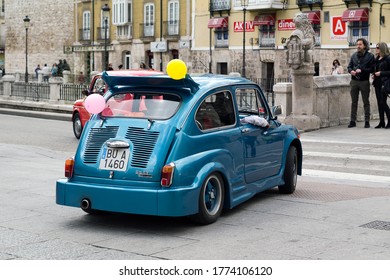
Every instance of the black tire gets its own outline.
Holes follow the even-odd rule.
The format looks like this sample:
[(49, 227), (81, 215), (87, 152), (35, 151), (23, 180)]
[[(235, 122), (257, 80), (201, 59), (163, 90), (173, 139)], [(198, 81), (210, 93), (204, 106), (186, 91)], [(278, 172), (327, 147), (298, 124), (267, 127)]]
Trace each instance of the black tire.
[(74, 134), (77, 139), (80, 139), (83, 128), (81, 123), (81, 119), (80, 118), (79, 113), (75, 113), (74, 117), (73, 118), (73, 130)]
[(200, 192), (199, 199), (199, 212), (195, 215), (191, 216), (190, 218), (197, 223), (205, 225), (213, 223), (218, 219), (221, 214), (223, 209), (224, 199), (224, 184), (222, 179), (220, 175), (216, 173), (211, 173), (206, 179), (202, 185)]
[(280, 193), (287, 194), (291, 194), (295, 191), (297, 182), (298, 159), (298, 158), (296, 146), (290, 146), (290, 147), (287, 153), (286, 161), (285, 165), (284, 178), (285, 184), (283, 185), (278, 186), (278, 189)]

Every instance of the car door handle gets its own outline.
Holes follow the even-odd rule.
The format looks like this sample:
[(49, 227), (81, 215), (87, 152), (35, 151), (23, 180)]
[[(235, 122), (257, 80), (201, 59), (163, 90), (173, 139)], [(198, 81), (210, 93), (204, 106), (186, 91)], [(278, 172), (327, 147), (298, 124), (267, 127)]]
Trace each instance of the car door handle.
[(250, 132), (250, 129), (248, 128), (243, 128), (241, 131), (242, 133), (246, 133)]

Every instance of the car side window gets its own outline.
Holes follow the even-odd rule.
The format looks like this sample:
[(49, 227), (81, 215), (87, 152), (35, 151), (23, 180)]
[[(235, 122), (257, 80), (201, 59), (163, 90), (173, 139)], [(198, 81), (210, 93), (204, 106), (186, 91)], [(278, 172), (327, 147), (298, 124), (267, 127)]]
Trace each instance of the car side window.
[(199, 107), (195, 117), (197, 125), (201, 130), (213, 129), (215, 128), (232, 125), (236, 123), (235, 117), (234, 108), (232, 100), (232, 96), (230, 92), (224, 91), (209, 96), (203, 101)]
[(155, 93), (151, 92), (133, 93), (117, 93), (110, 96), (107, 100), (105, 109), (102, 111), (101, 116), (106, 117), (124, 117), (145, 118), (155, 120), (169, 119), (176, 113), (181, 103), (180, 97), (176, 95), (167, 93)]
[(239, 113), (241, 116), (256, 115), (268, 119), (268, 115), (267, 108), (264, 103), (260, 96), (261, 93), (255, 88), (237, 88), (236, 91), (236, 96)]
[(92, 93), (97, 93), (101, 94), (105, 93), (106, 89), (104, 88), (106, 87), (105, 83), (101, 77), (100, 77), (96, 79), (93, 85), (92, 89)]

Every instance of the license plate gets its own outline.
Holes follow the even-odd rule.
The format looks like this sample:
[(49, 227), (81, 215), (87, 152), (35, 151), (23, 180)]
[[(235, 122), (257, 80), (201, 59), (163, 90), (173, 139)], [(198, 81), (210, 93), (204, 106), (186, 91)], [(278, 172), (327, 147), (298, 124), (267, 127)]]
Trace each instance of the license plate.
[(128, 163), (129, 155), (129, 149), (127, 148), (116, 148), (104, 147), (104, 148), (100, 162), (99, 169), (107, 170), (120, 171), (126, 171)]

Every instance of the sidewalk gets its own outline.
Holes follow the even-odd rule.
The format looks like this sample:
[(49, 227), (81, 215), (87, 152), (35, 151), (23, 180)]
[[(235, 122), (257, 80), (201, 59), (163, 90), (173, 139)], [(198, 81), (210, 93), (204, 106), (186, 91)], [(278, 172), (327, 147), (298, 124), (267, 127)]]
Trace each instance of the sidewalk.
[(72, 111), (72, 105), (56, 104), (51, 104), (47, 102), (37, 102), (25, 100), (4, 100), (0, 98), (0, 114), (16, 115), (20, 116), (41, 118), (67, 121), (71, 121)]
[(351, 145), (356, 144), (384, 145), (390, 145), (390, 129), (383, 129), (385, 128), (377, 129), (373, 128), (379, 123), (379, 120), (371, 120), (370, 125), (372, 126), (369, 128), (364, 128), (364, 121), (360, 122), (357, 122), (357, 126), (353, 128), (348, 128), (347, 124), (343, 125), (325, 128), (322, 128), (318, 130), (307, 132), (301, 133), (301, 141), (315, 141), (320, 143), (323, 142), (329, 143), (333, 142), (351, 144)]

